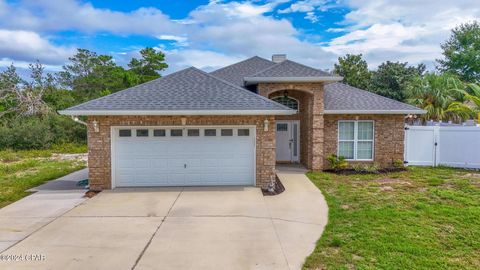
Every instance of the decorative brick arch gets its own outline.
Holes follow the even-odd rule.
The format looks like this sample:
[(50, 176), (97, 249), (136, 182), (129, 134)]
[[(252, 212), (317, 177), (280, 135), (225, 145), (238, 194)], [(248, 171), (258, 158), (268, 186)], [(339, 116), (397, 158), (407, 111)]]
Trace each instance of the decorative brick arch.
[(290, 116), (276, 116), (275, 120), (300, 120), (301, 135), (301, 145), (300, 160), (308, 169), (315, 170), (321, 170), (323, 167), (323, 162), (324, 123), (323, 119), (324, 103), (323, 97), (324, 91), (324, 84), (320, 82), (316, 83), (299, 83), (294, 82), (290, 83), (260, 83), (257, 88), (259, 94), (265, 97), (270, 98), (282, 95), (285, 90), (289, 91), (288, 96), (298, 99), (301, 107), (298, 114)]

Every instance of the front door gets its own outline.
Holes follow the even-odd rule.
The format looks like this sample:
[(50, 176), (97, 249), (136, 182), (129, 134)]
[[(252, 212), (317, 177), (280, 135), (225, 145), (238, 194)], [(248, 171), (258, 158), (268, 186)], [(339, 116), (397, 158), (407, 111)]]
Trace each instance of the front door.
[(286, 120), (284, 121), (276, 121), (276, 162), (299, 162), (299, 121), (295, 120)]

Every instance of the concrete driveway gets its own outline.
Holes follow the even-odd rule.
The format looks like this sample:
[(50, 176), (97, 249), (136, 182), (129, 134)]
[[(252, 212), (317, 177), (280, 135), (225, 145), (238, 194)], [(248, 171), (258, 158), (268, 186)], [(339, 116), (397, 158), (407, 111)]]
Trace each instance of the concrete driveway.
[(301, 172), (280, 171), (279, 175), (287, 191), (277, 196), (264, 197), (259, 188), (247, 187), (189, 188), (163, 188), (117, 189), (113, 191), (105, 191), (77, 206), (3, 252), (2, 255), (12, 255), (31, 254), (40, 255), (41, 261), (0, 262), (0, 268), (5, 269), (240, 269), (300, 269), (306, 256), (311, 253), (327, 221), (327, 205), (321, 193)]

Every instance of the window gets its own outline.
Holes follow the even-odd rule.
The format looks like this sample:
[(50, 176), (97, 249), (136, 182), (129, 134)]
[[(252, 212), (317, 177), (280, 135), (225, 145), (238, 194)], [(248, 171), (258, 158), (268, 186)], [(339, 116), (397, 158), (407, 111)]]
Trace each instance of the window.
[(165, 137), (166, 135), (166, 133), (165, 129), (155, 129), (154, 132), (154, 137)]
[(170, 135), (173, 137), (179, 137), (183, 136), (183, 130), (181, 129), (174, 129), (170, 130)]
[(216, 136), (216, 129), (205, 129), (204, 131), (204, 135), (207, 136)]
[(129, 129), (123, 129), (119, 130), (119, 137), (131, 137), (131, 130)]
[(277, 131), (288, 131), (288, 124), (286, 123), (277, 123)]
[(271, 99), (276, 102), (286, 106), (292, 109), (297, 110), (298, 110), (298, 102), (296, 99), (286, 96), (278, 96), (280, 97), (275, 97)]
[(189, 136), (199, 136), (199, 129), (188, 129), (187, 134)]
[(339, 121), (338, 126), (338, 156), (342, 156), (347, 159), (354, 160), (373, 160), (373, 142), (374, 134), (373, 121)]
[(231, 129), (222, 129), (221, 132), (221, 136), (233, 136), (233, 130)]
[(149, 135), (149, 130), (147, 129), (137, 129), (136, 132), (136, 136), (139, 137), (148, 137)]
[(238, 129), (238, 136), (249, 136), (249, 129)]

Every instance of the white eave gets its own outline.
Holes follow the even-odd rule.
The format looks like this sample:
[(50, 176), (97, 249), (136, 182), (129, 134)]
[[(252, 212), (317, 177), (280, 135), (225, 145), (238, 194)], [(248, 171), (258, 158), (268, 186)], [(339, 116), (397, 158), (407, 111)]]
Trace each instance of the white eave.
[(244, 77), (244, 79), (245, 85), (249, 85), (258, 83), (267, 82), (271, 82), (275, 83), (282, 82), (337, 82), (343, 80), (343, 77), (337, 76), (324, 76), (320, 77)]
[(156, 110), (62, 110), (57, 112), (62, 115), (79, 116), (83, 116), (106, 115), (104, 116), (119, 115), (163, 115), (171, 116), (180, 115), (247, 115), (292, 115), (298, 113), (294, 110), (162, 110), (164, 111)]
[(403, 115), (410, 114), (424, 114), (427, 112), (424, 110), (417, 109), (419, 110), (326, 110), (325, 109), (324, 114), (405, 114)]

